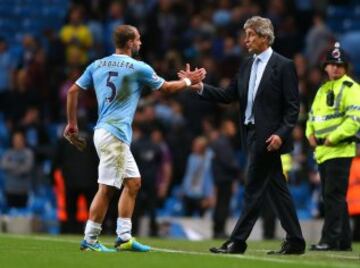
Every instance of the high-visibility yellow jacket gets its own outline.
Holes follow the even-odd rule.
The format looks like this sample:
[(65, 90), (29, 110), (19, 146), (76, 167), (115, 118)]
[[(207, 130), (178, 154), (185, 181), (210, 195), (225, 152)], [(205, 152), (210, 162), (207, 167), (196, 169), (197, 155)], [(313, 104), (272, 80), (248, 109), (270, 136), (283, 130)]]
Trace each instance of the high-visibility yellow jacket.
[[(355, 136), (360, 128), (360, 86), (348, 76), (345, 75), (339, 79), (327, 82), (320, 87), (313, 102), (309, 115), (306, 128), (306, 136), (308, 137), (313, 134), (318, 139), (323, 139), (328, 138), (333, 146), (328, 146), (320, 145), (315, 148), (315, 158), (318, 163), (322, 163), (327, 160), (336, 158), (347, 157), (355, 157), (355, 142), (344, 142), (344, 139)], [(333, 101), (329, 101), (332, 97)]]

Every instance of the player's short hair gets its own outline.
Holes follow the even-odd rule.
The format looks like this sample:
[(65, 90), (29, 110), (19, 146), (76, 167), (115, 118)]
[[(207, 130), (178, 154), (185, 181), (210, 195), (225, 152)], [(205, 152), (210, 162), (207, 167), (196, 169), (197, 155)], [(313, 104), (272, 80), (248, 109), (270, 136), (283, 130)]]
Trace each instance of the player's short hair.
[(267, 38), (269, 42), (269, 46), (273, 44), (275, 38), (274, 33), (274, 28), (270, 19), (258, 16), (253, 16), (246, 21), (243, 28), (245, 29), (250, 28), (252, 29), (259, 35)]
[(113, 33), (113, 37), (114, 43), (116, 48), (124, 48), (129, 40), (134, 40), (136, 35), (135, 36), (136, 29), (134, 26), (128, 25), (121, 25), (117, 27), (116, 27)]

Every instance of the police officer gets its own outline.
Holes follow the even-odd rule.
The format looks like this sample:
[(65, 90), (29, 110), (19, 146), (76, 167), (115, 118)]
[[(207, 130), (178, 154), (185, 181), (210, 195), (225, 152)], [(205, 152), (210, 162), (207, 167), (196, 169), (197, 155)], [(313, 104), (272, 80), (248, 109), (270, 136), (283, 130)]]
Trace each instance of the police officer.
[(360, 127), (360, 88), (358, 84), (346, 74), (348, 67), (348, 61), (344, 52), (340, 47), (340, 43), (335, 43), (334, 48), (327, 53), (324, 65), (324, 69), (328, 76), (329, 80), (320, 87), (313, 102), (307, 123), (306, 134), (310, 144), (315, 150), (315, 157), (319, 167), (322, 186), (322, 197), (324, 201), (325, 217), (320, 242), (311, 246), (310, 250), (320, 251), (333, 250), (337, 250), (344, 251), (351, 250), (351, 233), (346, 196), (348, 185), (349, 172), (352, 159), (355, 155), (356, 150), (354, 138)]

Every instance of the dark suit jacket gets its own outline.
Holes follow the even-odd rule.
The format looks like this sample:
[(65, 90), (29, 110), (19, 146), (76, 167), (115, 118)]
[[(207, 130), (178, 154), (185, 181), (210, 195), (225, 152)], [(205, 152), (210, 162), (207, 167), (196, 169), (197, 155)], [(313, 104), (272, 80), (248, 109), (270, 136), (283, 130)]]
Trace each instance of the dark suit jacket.
[[(275, 52), (273, 52), (266, 66), (255, 97), (254, 104), (254, 111), (256, 138), (256, 147), (258, 152), (266, 151), (266, 141), (272, 134), (276, 134), (280, 136), (283, 142), (279, 153), (287, 153), (291, 151), (293, 147), (291, 133), (298, 119), (299, 105), (298, 82), (295, 67), (292, 61), (282, 56)], [(239, 71), (234, 78), (228, 88), (224, 89), (214, 87), (210, 85), (204, 84), (204, 89), (201, 95), (202, 98), (207, 100), (225, 103), (239, 101), (240, 105), (240, 128), (242, 148), (247, 151), (245, 136), (245, 126), (244, 128), (245, 112), (247, 101), (248, 87), (253, 59), (252, 57), (244, 62), (240, 67)]]

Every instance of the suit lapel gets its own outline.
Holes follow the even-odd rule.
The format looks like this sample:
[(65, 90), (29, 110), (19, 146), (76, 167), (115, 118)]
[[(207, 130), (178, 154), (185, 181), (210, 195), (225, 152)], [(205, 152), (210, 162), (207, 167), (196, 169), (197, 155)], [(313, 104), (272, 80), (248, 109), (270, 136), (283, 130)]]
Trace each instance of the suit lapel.
[(256, 98), (261, 92), (265, 87), (264, 86), (265, 82), (269, 80), (271, 76), (273, 69), (276, 64), (276, 61), (275, 52), (273, 52), (266, 66), (259, 84), (258, 90), (257, 90), (255, 98), (256, 100)]

